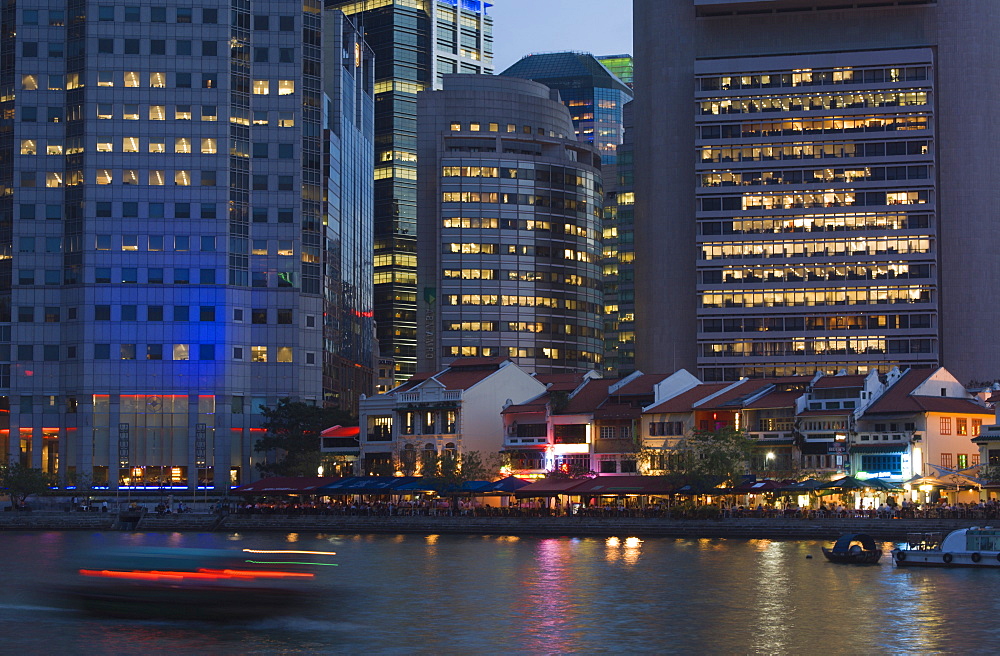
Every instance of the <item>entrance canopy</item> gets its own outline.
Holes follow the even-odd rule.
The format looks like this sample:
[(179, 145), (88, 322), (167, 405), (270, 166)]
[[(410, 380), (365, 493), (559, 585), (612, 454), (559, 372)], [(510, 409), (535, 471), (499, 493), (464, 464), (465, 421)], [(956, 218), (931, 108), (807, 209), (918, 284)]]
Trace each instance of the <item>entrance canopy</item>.
[(572, 495), (594, 496), (617, 495), (641, 495), (645, 496), (671, 494), (677, 487), (662, 476), (605, 476), (588, 480), (572, 490)]
[(576, 495), (575, 488), (597, 479), (568, 479), (556, 478), (554, 479), (543, 479), (525, 486), (514, 492), (517, 498), (543, 497), (553, 497), (563, 495)]
[(402, 492), (398, 489), (421, 478), (409, 476), (398, 477), (378, 476), (370, 477), (350, 477), (337, 480), (324, 487), (318, 492), (323, 495), (354, 494), (398, 494)]

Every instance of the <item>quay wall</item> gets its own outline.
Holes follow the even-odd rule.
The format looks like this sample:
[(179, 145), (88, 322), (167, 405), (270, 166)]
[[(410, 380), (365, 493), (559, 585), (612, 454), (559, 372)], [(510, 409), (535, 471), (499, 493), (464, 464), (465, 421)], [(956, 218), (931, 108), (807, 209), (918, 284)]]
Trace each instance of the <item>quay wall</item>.
[(133, 530), (140, 531), (224, 532), (233, 533), (256, 532), (293, 532), (340, 533), (506, 535), (620, 537), (641, 537), (832, 540), (845, 533), (854, 532), (867, 533), (880, 540), (904, 541), (908, 533), (945, 533), (958, 528), (989, 524), (989, 521), (962, 519), (875, 519), (853, 518), (799, 519), (771, 518), (727, 518), (715, 520), (679, 520), (655, 518), (599, 518), (577, 517), (509, 518), (502, 517), (352, 516), (221, 515), (203, 514), (145, 515), (134, 528), (132, 523), (122, 523), (114, 513), (9, 513), (0, 513), (0, 531), (82, 530), (87, 531)]

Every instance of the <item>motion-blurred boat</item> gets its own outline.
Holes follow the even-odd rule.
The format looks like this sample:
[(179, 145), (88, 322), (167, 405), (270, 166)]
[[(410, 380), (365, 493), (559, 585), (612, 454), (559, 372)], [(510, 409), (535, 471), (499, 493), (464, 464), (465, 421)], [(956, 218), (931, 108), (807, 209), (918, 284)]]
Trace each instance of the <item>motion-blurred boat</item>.
[(239, 621), (294, 613), (308, 606), (313, 598), (311, 582), (315, 575), (299, 567), (312, 563), (275, 560), (275, 554), (302, 553), (284, 551), (271, 553), (267, 561), (261, 561), (242, 552), (226, 550), (179, 548), (145, 548), (105, 550), (86, 556), (70, 582), (57, 587), (54, 592), (63, 603), (91, 614), (123, 618), (145, 618), (217, 621)]

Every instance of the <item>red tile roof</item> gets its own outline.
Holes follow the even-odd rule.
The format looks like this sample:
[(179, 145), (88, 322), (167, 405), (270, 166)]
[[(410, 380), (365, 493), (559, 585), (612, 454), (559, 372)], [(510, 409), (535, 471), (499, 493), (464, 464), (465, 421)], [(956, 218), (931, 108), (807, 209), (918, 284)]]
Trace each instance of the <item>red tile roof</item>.
[(672, 398), (664, 401), (650, 408), (645, 412), (654, 413), (672, 413), (689, 412), (692, 408), (694, 403), (711, 395), (727, 387), (730, 383), (709, 383), (698, 385)]
[(513, 404), (504, 409), (501, 414), (543, 413), (546, 411), (546, 405), (549, 399), (548, 395), (529, 403), (519, 404)]
[(839, 409), (837, 410), (806, 410), (798, 413), (798, 416), (847, 416), (855, 411), (852, 409)]
[(652, 394), (654, 386), (670, 376), (667, 374), (642, 374), (619, 389), (614, 392), (614, 395), (645, 395)]
[(924, 396), (913, 396), (912, 398), (925, 412), (942, 412), (960, 414), (978, 414), (992, 416), (994, 415), (994, 410), (984, 407), (972, 399), (964, 398)]
[(491, 369), (449, 370), (436, 375), (434, 379), (441, 383), (446, 390), (465, 390), (495, 373), (498, 369)]
[(803, 395), (804, 391), (781, 392), (773, 391), (743, 406), (746, 408), (778, 408), (795, 407), (797, 399)]
[(558, 414), (569, 414), (590, 413), (597, 409), (607, 398), (607, 389), (618, 380), (595, 379), (587, 381), (585, 385), (570, 399), (566, 405)]
[(912, 401), (911, 393), (931, 376), (936, 370), (929, 368), (913, 368), (903, 373), (901, 377), (870, 406), (866, 409), (865, 414), (891, 413), (906, 412), (921, 412), (921, 407)]
[(604, 403), (594, 411), (594, 419), (610, 419), (637, 418), (641, 416), (642, 409), (628, 404), (620, 404)]
[(551, 373), (549, 374), (536, 374), (535, 378), (544, 384), (548, 385), (549, 391), (574, 391), (583, 381), (584, 374), (578, 373)]
[(836, 376), (824, 376), (817, 381), (813, 387), (817, 389), (830, 388), (840, 388), (863, 387), (866, 376), (862, 375), (840, 375)]
[(699, 409), (718, 408), (732, 403), (754, 392), (758, 391), (762, 388), (772, 384), (773, 381), (765, 379), (749, 379), (743, 381), (710, 400), (706, 404), (698, 405)]

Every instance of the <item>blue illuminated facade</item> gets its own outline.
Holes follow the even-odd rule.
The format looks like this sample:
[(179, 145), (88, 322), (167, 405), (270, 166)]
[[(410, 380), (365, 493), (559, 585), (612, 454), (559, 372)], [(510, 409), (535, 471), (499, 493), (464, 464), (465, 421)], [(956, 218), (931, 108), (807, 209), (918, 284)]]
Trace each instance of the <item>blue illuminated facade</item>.
[(371, 273), (364, 258), (371, 250), (372, 57), (356, 29), (337, 12), (323, 10), (318, 0), (206, 1), (195, 4), (166, 0), (142, 7), (74, 0), (64, 3), (24, 0), (3, 3), (2, 34), (0, 175), (0, 285), (1, 395), (0, 450), (15, 460), (57, 474), (62, 481), (145, 487), (223, 486), (252, 480), (261, 405), (271, 406), (284, 397), (347, 408), (372, 386)]

